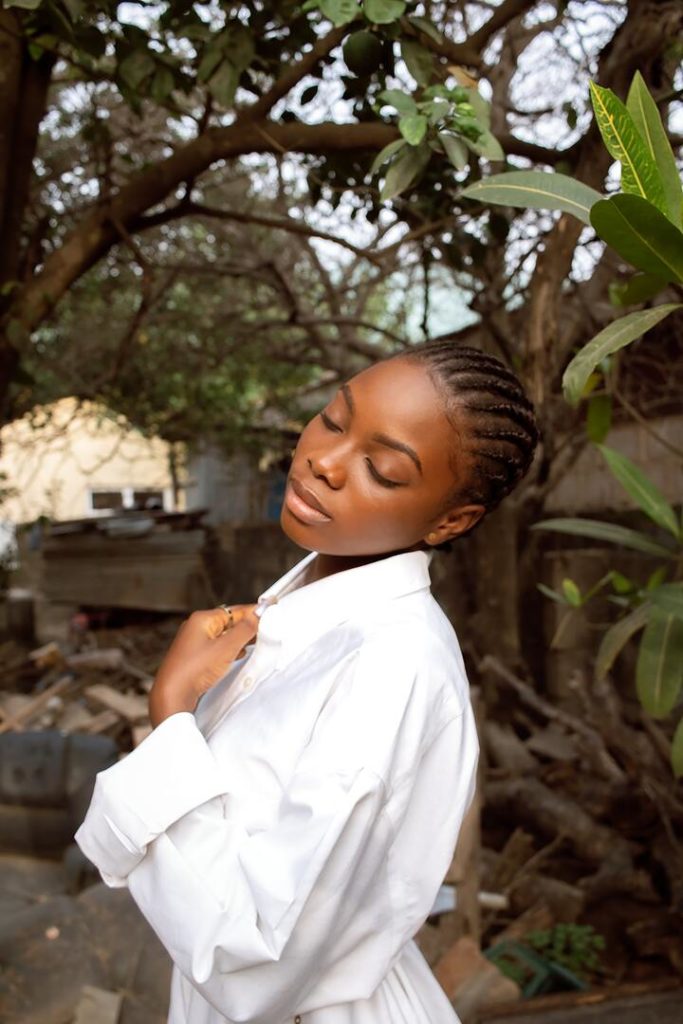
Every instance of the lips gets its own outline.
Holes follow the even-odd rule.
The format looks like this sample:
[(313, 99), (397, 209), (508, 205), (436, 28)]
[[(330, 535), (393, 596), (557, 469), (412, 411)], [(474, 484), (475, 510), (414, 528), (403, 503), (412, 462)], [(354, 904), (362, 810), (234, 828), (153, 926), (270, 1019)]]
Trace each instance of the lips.
[(293, 476), (289, 481), (285, 496), (285, 505), (294, 516), (305, 523), (310, 524), (329, 522), (332, 517), (314, 493)]

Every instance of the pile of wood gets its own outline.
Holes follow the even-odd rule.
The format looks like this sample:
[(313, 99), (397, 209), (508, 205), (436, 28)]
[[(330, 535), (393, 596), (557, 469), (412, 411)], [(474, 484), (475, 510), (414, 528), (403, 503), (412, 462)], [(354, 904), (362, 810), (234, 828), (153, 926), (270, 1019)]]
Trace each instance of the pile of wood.
[[(177, 628), (178, 621), (169, 620), (152, 627), (131, 627), (109, 632), (108, 645), (72, 652), (53, 642), (27, 653), (10, 641), (0, 646), (0, 733), (51, 728), (67, 733), (106, 734), (116, 739), (123, 752), (138, 745), (150, 731), (147, 696), (151, 687), (154, 673)], [(96, 643), (92, 634), (89, 642)]]
[(587, 684), (580, 675), (573, 680), (573, 691), (581, 713), (572, 713), (544, 699), (529, 683), (517, 677), (495, 658), (486, 657), (479, 667), (482, 677), (495, 678), (501, 697), (481, 725), (483, 753), (482, 888), (508, 896), (508, 910), (483, 912), (481, 931), (483, 948), (505, 937), (523, 938), (528, 932), (567, 922), (590, 924), (606, 939), (602, 976), (591, 980), (604, 983), (637, 982), (668, 975), (683, 977), (683, 792), (671, 773), (670, 740), (662, 727), (643, 714), (636, 700), (621, 696), (609, 681), (601, 685)]

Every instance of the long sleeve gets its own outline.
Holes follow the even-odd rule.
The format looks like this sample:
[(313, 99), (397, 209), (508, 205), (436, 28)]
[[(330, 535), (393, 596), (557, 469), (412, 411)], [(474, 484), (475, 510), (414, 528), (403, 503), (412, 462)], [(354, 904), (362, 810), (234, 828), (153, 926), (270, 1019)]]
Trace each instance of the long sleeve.
[(367, 998), (384, 976), (396, 949), (387, 862), (392, 835), (383, 780), (367, 769), (329, 771), (304, 756), (281, 799), (277, 816), (270, 827), (249, 833), (231, 811), (230, 795), (209, 747), (189, 714), (176, 714), (165, 721), (131, 754), (98, 776), (90, 809), (75, 838), (109, 885), (126, 885), (186, 979), (229, 1021), (276, 1024), (306, 1009), (306, 994), (331, 962), (349, 956), (359, 967), (350, 977), (348, 997)]

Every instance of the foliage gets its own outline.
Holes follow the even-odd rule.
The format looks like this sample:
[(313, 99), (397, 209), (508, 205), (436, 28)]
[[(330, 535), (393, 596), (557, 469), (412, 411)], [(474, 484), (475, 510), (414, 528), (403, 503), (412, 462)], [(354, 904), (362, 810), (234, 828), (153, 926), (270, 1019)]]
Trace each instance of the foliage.
[[(591, 190), (563, 175), (526, 172), (499, 175), (465, 189), (465, 195), (507, 205), (558, 208), (593, 226), (598, 236), (644, 274), (634, 277), (620, 295), (620, 303), (641, 302), (670, 284), (683, 288), (683, 187), (659, 112), (639, 72), (635, 74), (625, 106), (612, 91), (590, 82), (591, 97), (597, 123), (607, 150), (621, 164), (621, 192), (606, 199), (591, 197)], [(655, 717), (665, 717), (678, 705), (683, 689), (683, 583), (679, 579), (683, 556), (683, 524), (662, 494), (632, 462), (609, 447), (597, 444), (610, 471), (649, 519), (665, 534), (662, 540), (612, 524), (582, 519), (557, 519), (536, 524), (536, 528), (589, 537), (666, 558), (668, 562), (644, 586), (626, 585), (620, 573), (610, 572), (584, 595), (570, 578), (563, 581), (561, 593), (539, 586), (546, 597), (578, 609), (610, 583), (616, 591), (612, 598), (629, 612), (605, 633), (596, 662), (596, 677), (603, 678), (620, 651), (634, 634), (642, 630), (636, 672), (636, 689), (643, 708)], [(670, 303), (631, 313), (608, 325), (573, 357), (563, 376), (565, 395), (573, 404), (590, 395), (596, 385), (596, 370), (615, 354), (683, 305)], [(679, 727), (673, 740), (672, 761), (675, 773), (683, 775), (683, 730)], [(609, 410), (604, 430), (598, 429), (598, 436), (609, 428)], [(673, 581), (665, 582), (670, 571), (676, 574)]]
[[(522, 172), (498, 175), (464, 189), (463, 196), (511, 206), (557, 208), (591, 224), (599, 237), (644, 275), (636, 275), (621, 293), (620, 304), (640, 303), (657, 294), (668, 284), (683, 288), (683, 189), (673, 153), (655, 103), (640, 74), (635, 73), (625, 106), (610, 89), (589, 83), (597, 123), (607, 150), (620, 163), (622, 193), (605, 198), (590, 194), (580, 183), (554, 173)], [(605, 359), (644, 334), (658, 322), (683, 306), (677, 302), (633, 313), (607, 326), (575, 356), (565, 371), (563, 382), (566, 398), (574, 404), (590, 392), (592, 375)]]
[[(534, 528), (596, 539), (665, 559), (642, 585), (631, 581), (618, 572), (610, 571), (584, 594), (572, 580), (564, 580), (562, 592), (556, 592), (540, 584), (540, 589), (548, 597), (571, 608), (581, 608), (599, 592), (611, 586), (610, 600), (622, 610), (622, 616), (604, 633), (596, 659), (595, 672), (597, 680), (604, 679), (621, 651), (636, 634), (642, 631), (636, 668), (636, 690), (644, 709), (655, 718), (667, 717), (680, 702), (683, 691), (683, 582), (680, 578), (680, 568), (683, 563), (683, 523), (661, 493), (637, 466), (620, 453), (604, 445), (598, 446), (612, 474), (657, 529), (657, 537), (645, 532), (626, 529), (615, 524), (585, 519), (555, 519), (537, 523)], [(679, 722), (672, 744), (672, 765), (676, 775), (683, 775), (683, 730)]]
[(559, 923), (548, 929), (540, 929), (529, 932), (525, 937), (524, 942), (544, 957), (566, 968), (579, 977), (583, 978), (600, 969), (600, 952), (605, 949), (605, 939), (590, 925), (582, 925), (574, 923)]

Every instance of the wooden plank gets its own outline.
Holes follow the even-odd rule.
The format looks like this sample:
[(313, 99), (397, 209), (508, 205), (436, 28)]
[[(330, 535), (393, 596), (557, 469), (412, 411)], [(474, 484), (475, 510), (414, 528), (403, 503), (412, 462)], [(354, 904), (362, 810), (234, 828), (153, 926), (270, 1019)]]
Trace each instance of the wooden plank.
[(122, 994), (87, 985), (82, 988), (80, 1000), (76, 1008), (73, 1024), (117, 1024), (120, 1016), (122, 1005)]
[(148, 702), (146, 698), (136, 694), (124, 694), (105, 684), (95, 684), (85, 689), (85, 693), (87, 697), (109, 709), (132, 723), (141, 721), (148, 717)]
[(32, 698), (29, 703), (12, 715), (11, 721), (6, 720), (0, 724), (0, 734), (17, 729), (17, 726), (23, 727), (40, 711), (45, 707), (53, 696), (60, 695), (73, 684), (72, 676), (68, 675), (60, 678), (36, 697)]

